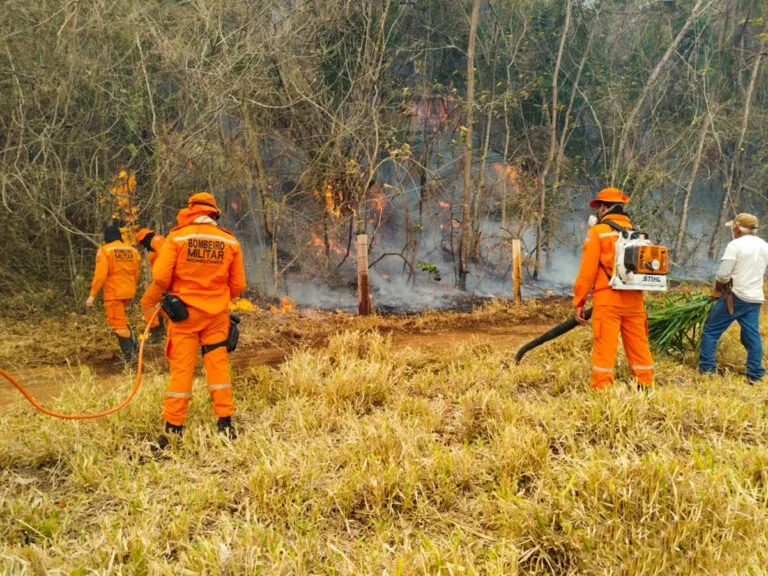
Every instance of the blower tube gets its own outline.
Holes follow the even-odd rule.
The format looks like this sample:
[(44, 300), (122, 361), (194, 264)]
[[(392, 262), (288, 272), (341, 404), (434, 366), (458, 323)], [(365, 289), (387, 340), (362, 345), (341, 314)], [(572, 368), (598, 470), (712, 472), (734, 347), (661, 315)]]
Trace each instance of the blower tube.
[[(564, 322), (554, 327), (545, 333), (526, 344), (518, 350), (515, 356), (515, 362), (518, 363), (528, 351), (562, 335), (570, 331), (580, 325), (573, 316)], [(592, 308), (585, 309), (585, 319), (588, 320), (592, 317)]]

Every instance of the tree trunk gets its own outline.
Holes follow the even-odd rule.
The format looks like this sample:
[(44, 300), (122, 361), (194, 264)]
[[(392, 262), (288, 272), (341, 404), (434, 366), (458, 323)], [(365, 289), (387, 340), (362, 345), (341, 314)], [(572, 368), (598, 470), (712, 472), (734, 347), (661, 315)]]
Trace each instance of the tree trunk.
[(475, 210), (472, 216), (472, 233), (470, 255), (470, 260), (474, 262), (478, 262), (480, 256), (479, 252), (481, 235), (481, 212), (483, 195), (485, 188), (485, 177), (487, 158), (490, 142), (491, 125), (492, 125), (496, 83), (496, 52), (499, 40), (499, 30), (497, 27), (497, 34), (494, 40), (493, 55), (492, 62), (491, 91), (487, 114), (484, 129), (483, 145), (478, 177), (478, 183), (473, 205)]
[(554, 166), (555, 166), (548, 219), (550, 223), (547, 229), (545, 240), (546, 261), (548, 266), (551, 264), (551, 246), (554, 226), (552, 224), (556, 217), (555, 207), (562, 169), (565, 157), (565, 148), (568, 138), (571, 116), (582, 73), (587, 59), (590, 53), (593, 39), (598, 26), (594, 26), (591, 33), (586, 47), (581, 59), (571, 92), (568, 106), (565, 113), (563, 130), (561, 131), (557, 154)]
[[(558, 79), (564, 48), (565, 42), (570, 24), (572, 0), (568, 0), (566, 8), (566, 18), (561, 35), (558, 53), (553, 74), (552, 87), (552, 101), (550, 125), (550, 144), (546, 162), (540, 178), (541, 188), (539, 198), (539, 206), (536, 237), (536, 252), (533, 277), (538, 278), (540, 268), (542, 247), (542, 224), (545, 216), (546, 206), (546, 194), (547, 176), (553, 162), (556, 150), (557, 136), (558, 87)], [(548, 227), (553, 226), (550, 221)]]
[(702, 8), (705, 0), (697, 0), (696, 4), (690, 14), (684, 25), (657, 64), (645, 85), (642, 92), (623, 125), (621, 131), (617, 150), (612, 162), (611, 177), (611, 186), (615, 185), (619, 165), (623, 160), (623, 156), (630, 130), (646, 98), (666, 64), (692, 24), (695, 18), (699, 16), (701, 12), (711, 4), (711, 0)]
[(714, 258), (719, 249), (719, 244), (721, 236), (721, 229), (724, 224), (727, 211), (732, 192), (735, 188), (735, 170), (740, 158), (746, 134), (751, 108), (752, 97), (758, 75), (763, 53), (765, 49), (766, 42), (762, 41), (758, 52), (755, 56), (755, 61), (751, 72), (750, 79), (745, 98), (744, 113), (742, 119), (742, 124), (738, 142), (732, 160), (730, 164), (723, 198), (716, 223), (711, 238), (708, 253), (710, 259)]
[(709, 115), (705, 113), (699, 138), (697, 150), (686, 190), (684, 195), (682, 207), (680, 224), (673, 251), (673, 258), (679, 262), (682, 256), (682, 251), (684, 247), (684, 241), (687, 225), (689, 202), (699, 167), (709, 127), (710, 120)]
[(467, 95), (466, 146), (464, 161), (464, 180), (461, 217), (461, 230), (459, 252), (459, 270), (458, 285), (461, 290), (466, 290), (466, 282), (468, 273), (467, 262), (469, 238), (471, 187), (472, 141), (472, 122), (474, 102), (474, 55), (476, 35), (479, 13), (480, 0), (473, 0), (470, 21), (470, 31), (467, 55)]
[(509, 86), (505, 94), (504, 103), (505, 140), (504, 150), (503, 173), (501, 179), (501, 228), (502, 232), (506, 230), (508, 221), (507, 210), (508, 212), (508, 198), (507, 183), (509, 171), (508, 156), (511, 131), (506, 94), (510, 92)]

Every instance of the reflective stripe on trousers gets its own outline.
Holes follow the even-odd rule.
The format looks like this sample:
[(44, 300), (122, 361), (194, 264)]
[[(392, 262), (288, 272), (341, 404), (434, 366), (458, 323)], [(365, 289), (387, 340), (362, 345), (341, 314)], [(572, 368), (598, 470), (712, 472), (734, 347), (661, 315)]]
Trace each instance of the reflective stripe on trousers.
[(209, 390), (217, 390), (221, 389), (230, 388), (231, 387), (231, 383), (227, 383), (223, 384), (209, 384)]
[(594, 340), (592, 355), (592, 369), (590, 386), (594, 389), (605, 389), (614, 382), (614, 370), (620, 334), (622, 339), (632, 375), (642, 385), (653, 385), (653, 361), (648, 342), (646, 315), (644, 309), (636, 310), (634, 307), (630, 310), (614, 306), (595, 306), (592, 317)]
[(592, 369), (594, 371), (600, 372), (611, 373), (611, 375), (614, 371), (614, 369), (613, 368), (609, 368), (594, 366), (593, 364)]
[[(220, 342), (226, 339), (229, 331), (229, 316), (227, 311), (211, 317), (192, 307), (188, 307), (189, 316), (186, 320), (169, 325), (166, 352), (170, 367), (171, 375), (168, 392), (165, 399), (163, 418), (172, 425), (183, 425), (188, 406), (192, 393), (195, 367), (201, 345)], [(210, 395), (213, 401), (213, 411), (218, 418), (232, 415), (235, 410), (233, 405), (231, 380), (226, 347), (220, 347), (202, 356)]]

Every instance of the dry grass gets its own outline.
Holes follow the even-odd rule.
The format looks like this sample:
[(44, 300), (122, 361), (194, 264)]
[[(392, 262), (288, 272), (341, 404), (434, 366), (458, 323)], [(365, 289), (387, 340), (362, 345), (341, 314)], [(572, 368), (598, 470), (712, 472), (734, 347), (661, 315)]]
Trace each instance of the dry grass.
[[(691, 356), (681, 364), (660, 360), (655, 391), (648, 396), (621, 382), (604, 394), (587, 389), (590, 334), (584, 328), (529, 354), (521, 366), (509, 366), (511, 354), (473, 341), (438, 351), (394, 347), (387, 331), (423, 331), (487, 316), (518, 322), (543, 312), (539, 304), (516, 310), (497, 304), (472, 316), (440, 315), (407, 320), (341, 318), (330, 326), (328, 317), (317, 319), (317, 334), (326, 334), (327, 346), (300, 349), (278, 368), (256, 367), (235, 374), (240, 439), (230, 445), (212, 433), (213, 418), (203, 385), (197, 386), (184, 438), (165, 459), (153, 460), (148, 443), (159, 431), (165, 375), (150, 375), (137, 399), (119, 416), (95, 422), (74, 423), (46, 419), (20, 404), (0, 418), (0, 573), (19, 574), (706, 574), (765, 574), (768, 519), (768, 385), (750, 387), (735, 371), (703, 379), (696, 376)], [(112, 403), (126, 388), (103, 393), (87, 370), (53, 405), (64, 410)], [(253, 344), (294, 329), (306, 341), (301, 319), (283, 318), (248, 335)], [(734, 370), (745, 362), (736, 332), (727, 333), (720, 359)]]

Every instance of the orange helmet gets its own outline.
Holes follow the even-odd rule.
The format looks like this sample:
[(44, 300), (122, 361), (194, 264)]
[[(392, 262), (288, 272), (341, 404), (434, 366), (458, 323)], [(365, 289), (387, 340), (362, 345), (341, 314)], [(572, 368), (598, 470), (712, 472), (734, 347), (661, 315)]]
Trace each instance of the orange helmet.
[[(207, 192), (198, 192), (189, 197), (188, 204), (188, 208), (196, 212), (205, 213), (209, 213), (213, 212), (217, 219), (222, 214), (216, 203), (216, 201), (213, 195)], [(196, 208), (198, 207), (204, 207), (202, 208)]]
[(152, 230), (145, 228), (141, 228), (136, 234), (136, 239), (137, 243), (141, 243), (148, 234), (152, 233)]
[(591, 208), (595, 208), (598, 202), (609, 204), (622, 203), (628, 203), (630, 200), (622, 191), (616, 188), (609, 187), (599, 191), (595, 198), (591, 201), (589, 205)]

